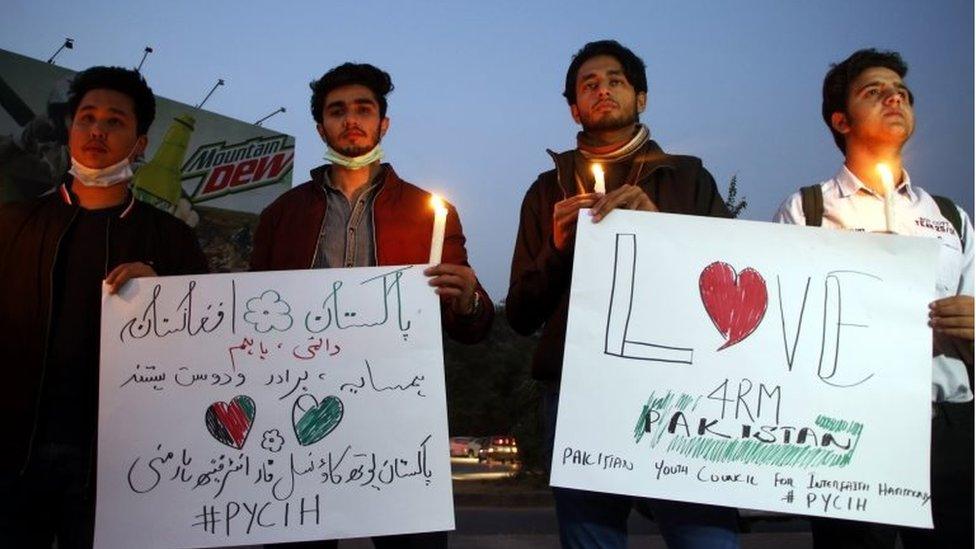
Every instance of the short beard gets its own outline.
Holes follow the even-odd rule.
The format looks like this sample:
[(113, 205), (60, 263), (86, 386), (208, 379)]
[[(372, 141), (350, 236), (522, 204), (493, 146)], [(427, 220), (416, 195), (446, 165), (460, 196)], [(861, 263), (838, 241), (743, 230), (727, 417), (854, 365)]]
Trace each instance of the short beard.
[(325, 140), (328, 147), (342, 155), (347, 157), (354, 158), (365, 154), (373, 150), (377, 146), (378, 146), (381, 140), (379, 127), (376, 127), (376, 141), (370, 145), (364, 146), (357, 146), (339, 147), (327, 137)]
[(378, 140), (369, 146), (359, 146), (339, 147), (328, 140), (326, 140), (328, 146), (333, 150), (346, 157), (354, 158), (370, 152), (379, 144)]
[(581, 118), (581, 124), (584, 132), (588, 133), (619, 130), (631, 126), (636, 125), (639, 121), (639, 114), (636, 109), (630, 114), (623, 114), (616, 116), (605, 117), (596, 121), (592, 121), (585, 118)]

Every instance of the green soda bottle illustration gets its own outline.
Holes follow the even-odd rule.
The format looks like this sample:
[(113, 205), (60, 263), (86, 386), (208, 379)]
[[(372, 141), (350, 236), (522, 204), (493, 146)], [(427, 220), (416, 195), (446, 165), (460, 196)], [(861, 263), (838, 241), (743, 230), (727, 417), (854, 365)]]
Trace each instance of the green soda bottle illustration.
[(132, 188), (136, 198), (171, 214), (175, 212), (182, 194), (181, 168), (191, 135), (195, 127), (195, 119), (186, 113), (174, 118), (164, 136), (162, 143), (151, 160), (137, 170), (133, 177)]

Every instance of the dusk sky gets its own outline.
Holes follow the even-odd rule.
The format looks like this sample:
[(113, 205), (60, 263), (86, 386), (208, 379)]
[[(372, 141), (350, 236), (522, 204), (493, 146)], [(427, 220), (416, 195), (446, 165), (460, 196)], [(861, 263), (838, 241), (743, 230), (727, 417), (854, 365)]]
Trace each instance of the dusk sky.
[(342, 61), (370, 62), (391, 73), (396, 88), (389, 98), (391, 127), (383, 144), (387, 159), (406, 180), (442, 194), (458, 207), (467, 236), (470, 260), (494, 300), (504, 299), (521, 198), (538, 173), (553, 167), (544, 149), (564, 150), (575, 146), (576, 127), (560, 92), (571, 55), (588, 41), (613, 37), (635, 51), (648, 64), (648, 109), (642, 118), (665, 151), (700, 156), (724, 193), (733, 174), (749, 203), (742, 218), (769, 221), (781, 201), (798, 187), (828, 179), (843, 162), (820, 116), (820, 87), (828, 66), (864, 46), (899, 50), (910, 66), (906, 81), (916, 95), (917, 131), (904, 152), (913, 183), (954, 199), (973, 215), (974, 135), (973, 4), (971, 0), (902, 1), (528, 2), (147, 2), (6, 0), (0, 22), (0, 48), (46, 60), (68, 36), (75, 39), (75, 49), (61, 52), (56, 64), (78, 71), (93, 65), (137, 65), (147, 44), (155, 49), (142, 70), (157, 95), (192, 104), (198, 103), (219, 77), (227, 81), (206, 104), (207, 110), (253, 122), (283, 105), (287, 110), (264, 125), (296, 137), (295, 184), (306, 181), (308, 170), (321, 162), (324, 150), (309, 112), (309, 82)]

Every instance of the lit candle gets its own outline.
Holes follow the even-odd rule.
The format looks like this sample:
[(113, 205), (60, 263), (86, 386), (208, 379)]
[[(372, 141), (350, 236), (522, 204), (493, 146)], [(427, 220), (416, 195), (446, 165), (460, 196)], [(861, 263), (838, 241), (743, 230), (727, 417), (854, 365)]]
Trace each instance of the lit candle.
[(445, 234), (446, 221), (448, 210), (441, 198), (433, 194), (430, 201), (435, 213), (434, 218), (434, 223), (430, 251), (430, 255), (428, 263), (436, 265), (441, 263), (442, 253)]
[(604, 194), (606, 193), (605, 181), (604, 176), (604, 172), (601, 165), (594, 163), (592, 166), (592, 171), (594, 175), (595, 181), (594, 188), (594, 192)]
[(879, 174), (882, 180), (883, 185), (885, 189), (884, 206), (886, 232), (893, 233), (894, 217), (893, 208), (895, 193), (895, 187), (893, 175), (888, 165), (884, 163), (880, 163), (876, 166), (876, 170)]

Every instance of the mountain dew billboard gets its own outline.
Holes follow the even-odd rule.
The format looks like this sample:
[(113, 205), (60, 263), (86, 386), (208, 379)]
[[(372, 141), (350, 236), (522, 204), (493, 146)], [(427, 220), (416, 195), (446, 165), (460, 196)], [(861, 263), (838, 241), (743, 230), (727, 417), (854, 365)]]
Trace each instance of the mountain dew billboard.
[(294, 149), (293, 139), (286, 135), (280, 134), (266, 137), (261, 136), (235, 143), (222, 142), (202, 145), (196, 149), (183, 165), (182, 172), (182, 179), (197, 181), (191, 195), (197, 201), (201, 202), (278, 183), (286, 177), (290, 180)]
[[(294, 151), (293, 137), (156, 95), (156, 118), (148, 133), (148, 146), (144, 157), (134, 164), (133, 189), (137, 197), (171, 213), (195, 228), (216, 270), (232, 270), (245, 267), (250, 245), (250, 230), (261, 210), (291, 186)], [(70, 166), (70, 159), (67, 149), (67, 90), (74, 71), (0, 49), (0, 203), (33, 198), (50, 190), (60, 183)]]

